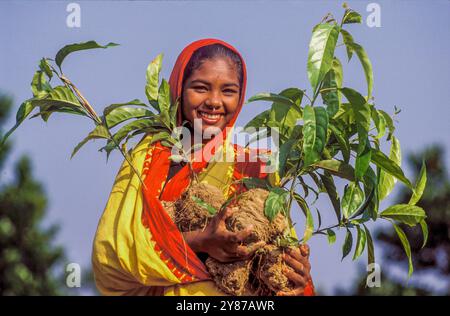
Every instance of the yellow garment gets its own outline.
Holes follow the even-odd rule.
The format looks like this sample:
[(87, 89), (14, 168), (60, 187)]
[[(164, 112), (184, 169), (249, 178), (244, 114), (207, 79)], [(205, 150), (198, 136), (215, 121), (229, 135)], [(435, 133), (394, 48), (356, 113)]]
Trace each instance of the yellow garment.
[[(180, 296), (203, 295), (214, 296), (227, 294), (218, 289), (212, 280), (182, 284), (166, 264), (154, 250), (154, 243), (150, 232), (142, 223), (143, 200), (141, 186), (138, 176), (132, 170), (128, 163), (124, 161), (115, 180), (111, 193), (103, 214), (99, 222), (93, 246), (92, 262), (95, 281), (98, 289), (102, 295), (172, 295)], [(229, 188), (232, 183), (232, 177), (234, 162), (216, 161), (210, 163), (206, 169), (198, 175), (200, 180), (216, 186), (221, 189), (226, 198), (230, 192)], [(135, 148), (131, 154), (133, 164), (139, 171), (139, 166), (142, 166), (148, 149), (151, 136), (146, 136)], [(233, 152), (228, 150), (224, 152), (229, 154)], [(223, 151), (219, 150), (219, 155)]]
[[(154, 244), (149, 231), (142, 223), (142, 201), (141, 184), (138, 177), (125, 160), (118, 173), (105, 209), (98, 226), (93, 246), (92, 261), (96, 285), (101, 294), (108, 295), (227, 295), (216, 287), (213, 281), (203, 281), (185, 284), (180, 284), (177, 278), (154, 250)], [(143, 165), (144, 160), (151, 137), (147, 136), (138, 144), (131, 154), (133, 165), (137, 167)], [(214, 163), (205, 172), (211, 176), (202, 175), (203, 181), (217, 181), (211, 170), (216, 168), (223, 169), (223, 163)]]

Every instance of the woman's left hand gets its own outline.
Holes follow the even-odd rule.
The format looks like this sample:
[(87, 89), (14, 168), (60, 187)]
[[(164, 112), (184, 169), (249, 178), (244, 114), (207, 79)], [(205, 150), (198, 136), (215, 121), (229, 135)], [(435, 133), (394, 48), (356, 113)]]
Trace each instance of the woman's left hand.
[(285, 262), (292, 270), (284, 268), (283, 272), (285, 275), (295, 286), (291, 291), (280, 291), (275, 294), (278, 296), (299, 296), (304, 295), (304, 291), (306, 286), (308, 282), (311, 282), (311, 278), (310, 271), (311, 267), (309, 261), (309, 246), (305, 244), (301, 244), (298, 248), (289, 248), (287, 252), (282, 256)]

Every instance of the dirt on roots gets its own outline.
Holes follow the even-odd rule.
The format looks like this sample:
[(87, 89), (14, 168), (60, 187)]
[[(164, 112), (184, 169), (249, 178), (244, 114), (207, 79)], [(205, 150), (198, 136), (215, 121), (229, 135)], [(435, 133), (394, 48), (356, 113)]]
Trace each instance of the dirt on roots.
[(191, 231), (199, 229), (203, 229), (214, 215), (215, 214), (210, 213), (206, 207), (199, 204), (199, 200), (214, 208), (217, 213), (221, 206), (225, 203), (225, 199), (221, 191), (215, 186), (205, 183), (197, 183), (189, 187), (187, 191), (183, 193), (181, 197), (175, 204), (174, 222), (182, 232)]
[[(292, 289), (293, 284), (289, 281), (283, 273), (283, 267), (287, 267), (282, 258), (283, 248), (273, 245), (276, 238), (282, 235), (288, 226), (285, 216), (279, 212), (276, 218), (271, 223), (264, 213), (264, 205), (270, 191), (259, 188), (246, 191), (237, 197), (231, 204), (235, 209), (231, 217), (226, 220), (226, 226), (228, 230), (236, 232), (244, 229), (253, 224), (253, 233), (244, 240), (243, 244), (248, 246), (261, 241), (267, 242), (265, 246), (257, 251), (250, 259), (228, 263), (223, 263), (211, 257), (206, 260), (206, 267), (219, 289), (229, 294), (237, 296), (246, 295), (250, 296), (257, 295), (272, 295), (281, 290), (286, 291)], [(213, 216), (205, 207), (198, 204), (198, 199), (208, 204), (218, 211), (225, 202), (222, 192), (214, 186), (202, 182), (191, 186), (175, 204), (163, 203), (167, 211), (181, 231), (190, 231), (204, 228)]]

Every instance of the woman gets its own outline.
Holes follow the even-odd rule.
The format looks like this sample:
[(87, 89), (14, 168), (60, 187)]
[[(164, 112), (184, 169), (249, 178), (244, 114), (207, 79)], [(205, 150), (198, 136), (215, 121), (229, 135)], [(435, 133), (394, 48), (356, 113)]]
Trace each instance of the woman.
[[(244, 189), (235, 181), (247, 177), (265, 177), (261, 162), (236, 162), (238, 154), (251, 155), (248, 151), (228, 143), (229, 128), (233, 126), (245, 100), (246, 74), (245, 64), (239, 53), (230, 45), (220, 40), (204, 39), (188, 45), (178, 57), (169, 81), (172, 102), (179, 101), (178, 124), (188, 120), (193, 131), (192, 138), (210, 129), (220, 130), (220, 134), (202, 141), (207, 145), (201, 151), (210, 150), (212, 154), (232, 152), (234, 159), (222, 161), (201, 159), (192, 163), (191, 167), (171, 164), (168, 158), (171, 154), (170, 149), (157, 142), (149, 146), (151, 135), (147, 135), (132, 152), (133, 165), (141, 167), (145, 187), (141, 186), (140, 181), (125, 161), (118, 174), (105, 210), (98, 227), (94, 243), (92, 260), (96, 283), (100, 293), (107, 295), (226, 295), (215, 286), (200, 258), (206, 254), (222, 262), (228, 262), (245, 259), (253, 254), (262, 243), (251, 249), (241, 245), (241, 241), (251, 232), (252, 226), (235, 233), (225, 230), (225, 220), (233, 213), (229, 208), (218, 213), (203, 231), (180, 232), (162, 205), (162, 201), (176, 201), (189, 184), (192, 170), (198, 175), (199, 180), (215, 186), (222, 190), (225, 197)], [(286, 264), (292, 267), (294, 272), (285, 271), (286, 276), (297, 286), (290, 293), (276, 293), (280, 295), (313, 295), (308, 257), (310, 249), (305, 245), (285, 255)]]

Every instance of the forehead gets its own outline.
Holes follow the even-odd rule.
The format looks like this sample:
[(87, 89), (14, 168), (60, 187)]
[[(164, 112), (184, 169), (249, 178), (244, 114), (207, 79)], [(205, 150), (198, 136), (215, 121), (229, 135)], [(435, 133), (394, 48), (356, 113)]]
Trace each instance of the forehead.
[(229, 58), (225, 57), (216, 57), (216, 58), (204, 60), (198, 68), (193, 71), (189, 79), (192, 80), (201, 78), (207, 80), (215, 80), (217, 79), (229, 81), (239, 84), (238, 71), (236, 66)]

